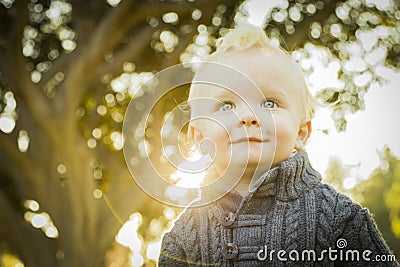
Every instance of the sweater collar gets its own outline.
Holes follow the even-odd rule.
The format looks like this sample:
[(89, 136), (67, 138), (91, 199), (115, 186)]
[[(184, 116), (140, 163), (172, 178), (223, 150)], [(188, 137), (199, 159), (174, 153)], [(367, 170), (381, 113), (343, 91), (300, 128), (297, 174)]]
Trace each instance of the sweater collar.
[(263, 197), (271, 196), (275, 195), (278, 200), (283, 201), (291, 201), (296, 199), (310, 189), (316, 186), (320, 182), (321, 178), (320, 174), (311, 167), (306, 151), (301, 150), (284, 161), (277, 166), (269, 170), (263, 175), (250, 187), (249, 192), (245, 195), (245, 199), (251, 198), (252, 196)]
[[(266, 172), (253, 183), (246, 195), (243, 197), (237, 192), (233, 190), (229, 192), (221, 198), (217, 205), (221, 211), (228, 210), (233, 211), (231, 210), (241, 211), (253, 197), (259, 198), (275, 196), (277, 200), (286, 202), (288, 201), (292, 201), (300, 197), (306, 192), (313, 188), (320, 182), (321, 178), (320, 174), (312, 168), (308, 159), (308, 154), (302, 150), (296, 153), (275, 167)], [(215, 188), (219, 192), (229, 189), (225, 188)], [(208, 194), (202, 194), (206, 199)]]

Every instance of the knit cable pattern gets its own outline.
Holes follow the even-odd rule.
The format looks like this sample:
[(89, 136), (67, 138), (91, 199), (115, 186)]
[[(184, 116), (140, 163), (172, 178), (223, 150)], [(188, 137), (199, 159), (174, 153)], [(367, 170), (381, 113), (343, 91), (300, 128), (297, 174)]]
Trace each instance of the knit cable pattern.
[[(321, 251), (338, 248), (337, 243), (339, 239), (347, 240), (347, 249), (368, 250), (372, 251), (371, 257), (381, 254), (389, 255), (389, 250), (378, 230), (370, 214), (359, 205), (354, 203), (346, 196), (337, 192), (330, 186), (320, 182), (320, 175), (312, 168), (304, 151), (300, 151), (278, 166), (268, 171), (253, 184), (246, 196), (242, 197), (235, 192), (231, 192), (217, 201), (207, 206), (189, 209), (180, 217), (171, 231), (165, 235), (162, 244), (159, 266), (233, 266), (237, 267), (256, 266), (344, 266), (399, 266), (394, 262), (377, 263), (377, 262), (332, 260), (326, 256), (315, 261), (306, 260), (281, 262), (276, 257), (270, 261), (258, 261), (254, 258), (261, 247), (268, 246), (269, 251), (276, 250), (295, 251), (314, 250), (317, 257), (321, 256)], [(234, 224), (229, 226), (220, 224), (221, 216), (227, 213), (235, 214)], [(232, 258), (226, 256), (224, 249), (228, 243), (234, 243), (237, 255)]]

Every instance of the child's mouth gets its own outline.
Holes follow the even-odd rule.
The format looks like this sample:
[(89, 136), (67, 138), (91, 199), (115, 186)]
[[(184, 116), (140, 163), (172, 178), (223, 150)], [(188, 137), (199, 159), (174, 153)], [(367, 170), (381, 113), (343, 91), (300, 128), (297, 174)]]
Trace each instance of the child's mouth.
[(256, 137), (244, 137), (236, 139), (231, 142), (233, 144), (237, 143), (250, 142), (259, 142), (257, 143), (265, 142), (266, 140)]

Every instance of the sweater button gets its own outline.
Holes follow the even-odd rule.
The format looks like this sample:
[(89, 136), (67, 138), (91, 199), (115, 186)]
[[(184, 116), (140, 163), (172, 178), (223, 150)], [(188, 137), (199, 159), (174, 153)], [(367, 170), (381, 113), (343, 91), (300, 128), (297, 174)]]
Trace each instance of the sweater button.
[(235, 213), (231, 212), (227, 213), (225, 213), (221, 216), (220, 221), (220, 222), (223, 226), (228, 227), (232, 226), (234, 223), (236, 218)]
[(227, 243), (225, 247), (224, 247), (222, 251), (223, 257), (229, 260), (236, 258), (239, 252), (239, 250), (236, 244), (232, 243)]

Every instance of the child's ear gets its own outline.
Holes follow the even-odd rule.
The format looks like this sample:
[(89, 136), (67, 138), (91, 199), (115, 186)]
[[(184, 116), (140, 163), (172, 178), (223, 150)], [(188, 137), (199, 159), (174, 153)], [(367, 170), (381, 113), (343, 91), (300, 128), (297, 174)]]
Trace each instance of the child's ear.
[(301, 124), (299, 128), (296, 142), (295, 147), (295, 149), (299, 151), (299, 150), (303, 149), (306, 144), (308, 139), (310, 136), (312, 130), (311, 121), (310, 119), (305, 119)]

